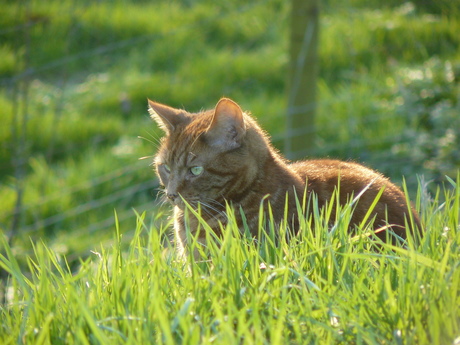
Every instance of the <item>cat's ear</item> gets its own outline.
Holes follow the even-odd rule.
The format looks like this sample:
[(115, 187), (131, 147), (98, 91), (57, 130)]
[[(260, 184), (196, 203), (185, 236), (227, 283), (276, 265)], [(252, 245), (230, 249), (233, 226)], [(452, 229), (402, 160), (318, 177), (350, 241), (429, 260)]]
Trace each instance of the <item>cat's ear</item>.
[(186, 121), (186, 117), (184, 111), (177, 109), (152, 101), (148, 99), (149, 108), (148, 109), (150, 115), (152, 119), (156, 121), (159, 126), (167, 133), (171, 133), (179, 124)]
[(206, 132), (205, 135), (207, 141), (210, 145), (218, 148), (224, 151), (232, 150), (241, 146), (241, 141), (245, 133), (245, 124), (242, 110), (237, 103), (227, 98), (222, 98), (216, 105), (211, 123)]

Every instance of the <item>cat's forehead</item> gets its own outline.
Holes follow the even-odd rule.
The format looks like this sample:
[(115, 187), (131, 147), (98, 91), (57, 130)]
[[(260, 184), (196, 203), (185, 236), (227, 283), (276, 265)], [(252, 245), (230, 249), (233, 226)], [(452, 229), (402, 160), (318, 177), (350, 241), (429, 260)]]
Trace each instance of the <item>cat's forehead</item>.
[(160, 153), (158, 159), (162, 163), (166, 163), (176, 167), (185, 166), (189, 166), (195, 163), (202, 162), (205, 156), (204, 152), (200, 149), (199, 145), (192, 145), (192, 143), (177, 143), (171, 142), (171, 144), (163, 148)]
[(159, 153), (159, 159), (170, 164), (181, 165), (186, 164), (190, 164), (200, 158), (202, 159), (209, 154), (207, 148), (200, 139), (203, 134), (208, 128), (212, 120), (213, 112), (212, 110), (188, 115), (187, 117), (188, 121), (183, 123), (178, 126), (165, 137), (163, 139), (161, 149)]
[(182, 116), (180, 121), (175, 124), (172, 130), (168, 131), (166, 138), (170, 139), (174, 139), (174, 141), (183, 141), (188, 139), (192, 139), (197, 136), (208, 128), (212, 120), (213, 115), (213, 111), (203, 111), (205, 112), (193, 113), (186, 113), (186, 115)]
[(183, 145), (192, 143), (207, 130), (212, 120), (213, 113), (210, 111), (206, 111), (208, 112), (204, 112), (193, 114), (189, 114), (188, 121), (183, 123), (175, 128), (166, 138), (174, 144), (181, 144)]

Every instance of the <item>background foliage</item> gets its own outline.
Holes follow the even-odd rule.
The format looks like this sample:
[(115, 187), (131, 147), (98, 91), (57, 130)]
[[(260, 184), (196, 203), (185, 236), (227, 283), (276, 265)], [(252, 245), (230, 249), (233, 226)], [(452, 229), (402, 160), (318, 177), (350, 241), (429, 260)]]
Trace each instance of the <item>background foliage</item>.
[[(222, 95), (231, 97), (253, 113), (272, 136), (276, 147), (283, 149), (289, 10), (289, 2), (280, 0), (238, 1), (32, 1), (3, 1), (0, 27), (0, 227), (20, 253), (31, 253), (30, 239), (46, 238), (49, 243), (71, 258), (88, 255), (88, 248), (100, 242), (110, 244), (116, 208), (127, 241), (133, 234), (134, 216), (132, 208), (162, 213), (155, 205), (157, 183), (149, 164), (152, 159), (138, 161), (139, 157), (152, 157), (161, 133), (149, 120), (146, 110), (146, 97), (195, 112), (213, 106)], [(381, 171), (398, 182), (404, 175), (411, 191), (415, 191), (417, 173), (423, 175), (425, 181), (445, 181), (444, 174), (454, 178), (460, 163), (459, 87), (460, 69), (458, 1), (381, 2), (377, 1), (330, 1), (322, 4), (321, 22), (319, 95), (315, 146), (310, 155), (357, 160)]]
[[(411, 242), (406, 249), (383, 245), (378, 256), (375, 251), (375, 239), (352, 241), (346, 233), (347, 209), (335, 231), (313, 236), (310, 224), (303, 224), (306, 237), (301, 241), (277, 244), (269, 240), (255, 243), (241, 237), (231, 225), (221, 247), (210, 247), (210, 260), (186, 265), (162, 246), (168, 242), (168, 212), (156, 203), (157, 181), (150, 166), (161, 132), (151, 123), (146, 110), (146, 98), (194, 111), (212, 107), (222, 95), (233, 98), (254, 115), (283, 151), (289, 18), (289, 0), (198, 0), (29, 1), (2, 0), (0, 20), (0, 264), (0, 342), (5, 343), (212, 343), (367, 343), (410, 344), (459, 343), (459, 207), (458, 170), (460, 166), (460, 6), (457, 0), (419, 0), (412, 2), (365, 0), (323, 0), (321, 9), (319, 94), (313, 158), (326, 156), (361, 161), (400, 182), (404, 177), (428, 232), (418, 247)], [(318, 228), (328, 223), (327, 214), (316, 218)], [(134, 210), (148, 212), (136, 217)]]

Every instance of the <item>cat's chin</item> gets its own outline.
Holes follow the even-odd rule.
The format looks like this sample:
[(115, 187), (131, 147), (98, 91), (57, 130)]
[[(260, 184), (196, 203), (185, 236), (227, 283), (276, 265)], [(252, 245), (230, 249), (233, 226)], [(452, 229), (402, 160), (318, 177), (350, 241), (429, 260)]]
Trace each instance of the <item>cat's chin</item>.
[[(183, 211), (184, 210), (187, 208), (187, 204), (191, 205), (194, 205), (193, 204), (187, 201), (184, 202), (182, 199), (178, 198), (176, 200), (172, 201), (171, 202), (171, 203), (173, 206), (178, 208)], [(193, 206), (191, 207), (194, 208)]]
[(191, 208), (196, 211), (198, 210), (199, 201), (197, 200), (188, 200), (176, 199), (178, 200), (171, 201), (171, 203), (173, 206), (178, 208), (183, 211), (188, 208)]
[(177, 200), (179, 201), (171, 201), (171, 204), (175, 207), (179, 208), (180, 210), (184, 210), (186, 207), (185, 203), (181, 200)]

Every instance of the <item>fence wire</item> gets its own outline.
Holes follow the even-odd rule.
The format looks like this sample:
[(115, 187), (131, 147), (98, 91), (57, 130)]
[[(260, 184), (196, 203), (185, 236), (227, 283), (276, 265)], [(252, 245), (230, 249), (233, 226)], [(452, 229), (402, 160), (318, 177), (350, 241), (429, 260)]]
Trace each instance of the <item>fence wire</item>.
[[(83, 203), (63, 212), (42, 218), (38, 216), (33, 222), (27, 223), (21, 222), (20, 235), (29, 235), (44, 229), (76, 218), (99, 213), (102, 209), (113, 208), (122, 204), (123, 200), (131, 198), (148, 190), (152, 199), (146, 202), (144, 197), (140, 202), (128, 205), (119, 216), (120, 220), (127, 219), (133, 215), (131, 208), (144, 209), (153, 206), (154, 200), (153, 190), (158, 187), (158, 181), (152, 176), (149, 180), (132, 183), (132, 180), (122, 178), (135, 174), (144, 169), (149, 169), (148, 164), (144, 162), (137, 163), (133, 156), (133, 164), (128, 166), (93, 177), (74, 186), (68, 186), (51, 194), (44, 195), (39, 201), (21, 205), (19, 210), (1, 210), (0, 226), (9, 227), (5, 224), (19, 213), (23, 215), (60, 198), (71, 198), (79, 193), (98, 188), (101, 184), (111, 183), (118, 188), (105, 195), (100, 195), (96, 198)], [(207, 21), (221, 20), (226, 13), (219, 12), (215, 17), (211, 17), (195, 23), (176, 27), (169, 32), (143, 35), (114, 42), (51, 61), (35, 68), (29, 68), (11, 77), (0, 80), (0, 86), (9, 92), (19, 84), (35, 78), (41, 78), (45, 72), (49, 73), (64, 68), (73, 62), (88, 59), (96, 59), (114, 51), (123, 51), (146, 44), (151, 44), (158, 39), (168, 37), (172, 40), (181, 32), (189, 30), (198, 30)], [(399, 133), (393, 133), (389, 132), (387, 137), (376, 138), (370, 142), (357, 138), (344, 143), (333, 143), (324, 145), (309, 153), (314, 156), (328, 156), (331, 152), (342, 151), (350, 151), (370, 145), (377, 146), (387, 146), (392, 143), (404, 140)], [(289, 136), (309, 135), (327, 130), (327, 126), (316, 123), (314, 129), (308, 128), (293, 129), (288, 133), (278, 133), (273, 136), (273, 141), (280, 144)], [(386, 162), (387, 166), (395, 166), (408, 164), (408, 160), (404, 158), (398, 160), (393, 158), (391, 153), (382, 151), (373, 157), (374, 160)], [(82, 230), (89, 233), (113, 226), (113, 217), (108, 217), (91, 223)], [(299, 112), (315, 107), (330, 106), (335, 103), (340, 103), (344, 100), (337, 99), (326, 102), (319, 100), (316, 105), (309, 104), (287, 109), (288, 113)], [(0, 29), (0, 36), (25, 30), (38, 23), (31, 22), (19, 25)], [(257, 6), (264, 6), (272, 0), (263, 0), (244, 5), (228, 13), (232, 15), (245, 12)], [(297, 68), (301, 69), (304, 56), (309, 44), (309, 31), (305, 35), (305, 48), (299, 59)], [(379, 117), (370, 114), (363, 120), (363, 125), (370, 125), (379, 121)], [(18, 164), (26, 164), (26, 159), (18, 157)], [(78, 146), (71, 149), (77, 152)], [(278, 116), (284, 117), (285, 113)], [(394, 114), (395, 119), (399, 116)]]

